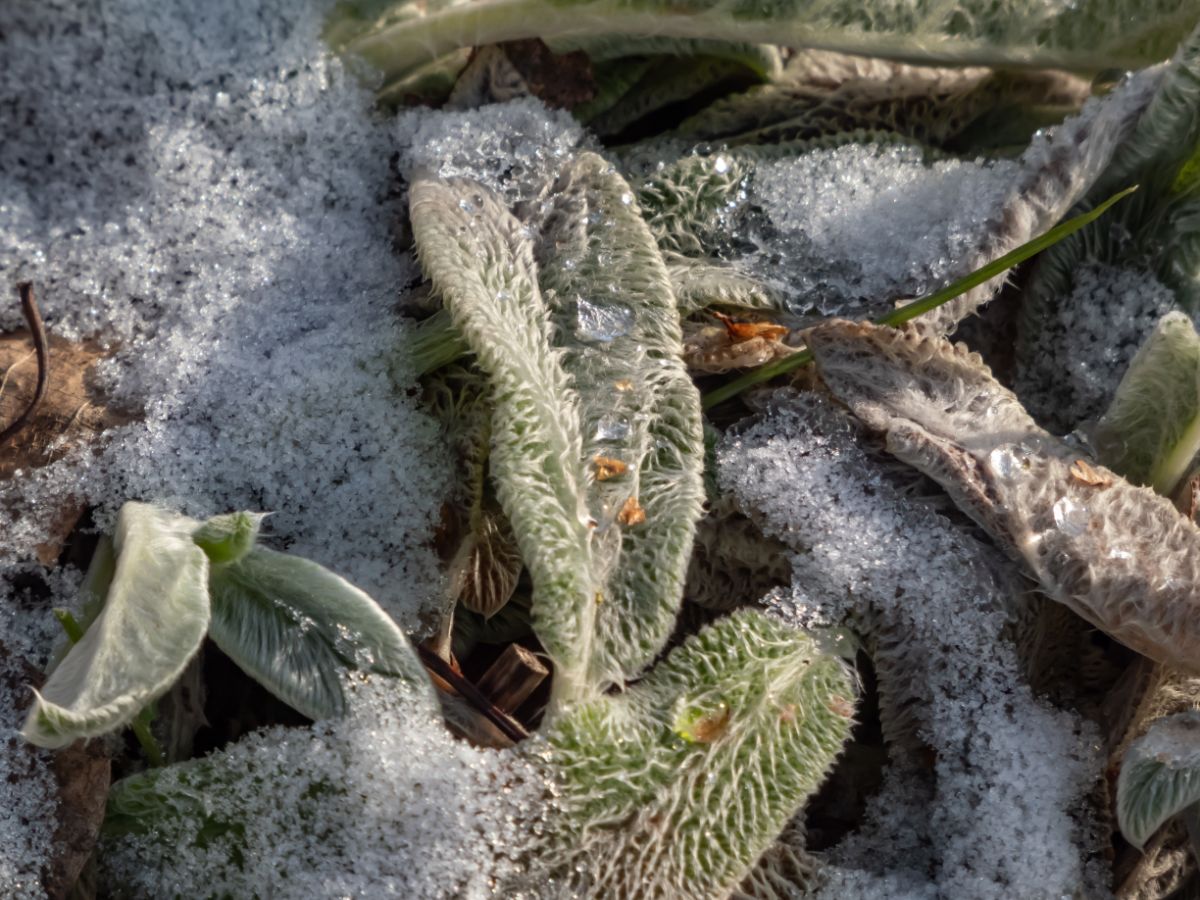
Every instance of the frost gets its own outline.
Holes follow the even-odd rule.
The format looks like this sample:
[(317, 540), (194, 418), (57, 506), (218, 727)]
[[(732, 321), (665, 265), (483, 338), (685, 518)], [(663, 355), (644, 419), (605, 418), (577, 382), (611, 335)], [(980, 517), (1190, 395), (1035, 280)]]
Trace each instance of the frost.
[[(69, 500), (98, 504), (97, 525), (107, 529), (124, 499), (160, 500), (198, 518), (235, 509), (273, 511), (268, 528), (278, 545), (331, 567), (369, 592), (407, 628), (414, 628), (438, 589), (437, 561), (424, 543), (448, 479), (435, 428), (406, 395), (410, 367), (402, 346), (409, 331), (393, 313), (398, 292), (417, 277), (412, 261), (393, 250), (392, 230), (404, 207), (392, 194), (393, 131), (368, 115), (369, 96), (322, 48), (318, 36), (325, 0), (304, 7), (282, 0), (157, 3), (125, 0), (62, 11), (52, 5), (2, 4), (0, 26), (0, 286), (33, 279), (50, 331), (68, 337), (97, 334), (117, 350), (100, 374), (119, 403), (143, 410), (141, 421), (111, 433), (108, 446), (96, 456), (85, 449), (0, 486), (0, 559), (27, 558), (52, 519)], [(0, 306), (0, 328), (19, 325), (18, 305), (9, 298)]]
[(202, 760), (161, 770), (141, 780), (127, 781), (111, 803), (110, 820), (131, 831), (105, 845), (103, 883), (133, 896), (363, 898), (479, 898), (490, 896), (495, 881), (516, 871), (512, 857), (538, 825), (523, 810), (540, 809), (543, 785), (534, 769), (512, 754), (476, 749), (451, 737), (439, 720), (430, 698), (408, 691), (390, 698), (367, 688), (352, 701), (349, 716), (303, 729), (274, 728), (256, 733)]
[(565, 110), (549, 110), (534, 98), (523, 98), (470, 110), (453, 112), (418, 109), (405, 111), (397, 118), (394, 133), (401, 152), (400, 169), (410, 180), (418, 171), (443, 179), (466, 176), (484, 184), (503, 196), (508, 207), (530, 199), (584, 143), (584, 130)]
[[(829, 852), (834, 867), (825, 897), (921, 896), (1058, 898), (1091, 883), (1082, 857), (1098, 848), (1084, 845), (1075, 817), (1082, 816), (1083, 797), (1101, 767), (1094, 733), (1078, 718), (1035, 699), (1022, 678), (1017, 652), (1007, 634), (1012, 625), (1014, 588), (997, 556), (920, 501), (907, 498), (860, 447), (848, 419), (818, 397), (798, 396), (737, 436), (728, 439), (719, 451), (720, 480), (769, 533), (793, 547), (793, 587), (775, 598), (780, 613), (798, 622), (856, 622), (873, 654), (880, 681), (881, 716), (894, 764), (861, 829)], [(914, 739), (930, 744), (936, 754), (932, 780), (922, 770)]]
[(986, 164), (949, 159), (926, 165), (923, 151), (915, 146), (849, 145), (759, 165), (750, 198), (762, 208), (774, 238), (766, 242), (751, 269), (764, 278), (783, 264), (790, 293), (798, 307), (815, 306), (822, 314), (865, 315), (886, 299), (921, 296), (957, 275), (959, 260), (975, 248), (985, 224), (996, 214), (1018, 169), (1014, 162), (1002, 161)]
[(1148, 273), (1093, 262), (1075, 270), (1072, 293), (1058, 300), (1051, 317), (1026, 334), (1021, 346), (1016, 389), (1029, 410), (1053, 431), (1066, 432), (1103, 413), (1128, 365), (1161, 316), (1175, 307), (1174, 294)]

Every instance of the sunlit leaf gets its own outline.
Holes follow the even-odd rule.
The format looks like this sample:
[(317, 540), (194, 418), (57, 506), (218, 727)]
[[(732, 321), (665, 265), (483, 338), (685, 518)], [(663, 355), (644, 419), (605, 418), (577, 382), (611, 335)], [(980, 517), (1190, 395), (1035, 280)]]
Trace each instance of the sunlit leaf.
[(32, 743), (49, 748), (65, 747), (77, 738), (101, 735), (131, 722), (139, 711), (170, 688), (201, 644), (209, 622), (207, 556), (191, 539), (192, 521), (143, 503), (126, 503), (119, 515), (113, 544), (116, 554), (115, 569), (102, 610), (39, 691), (21, 733)]
[(211, 577), (212, 620), (210, 636), (235, 663), (285, 703), (313, 719), (341, 716), (347, 709), (343, 681), (351, 671), (377, 673), (416, 682), (423, 678), (423, 669), (404, 634), (369, 595), (312, 561), (258, 547), (237, 561), (214, 568)]

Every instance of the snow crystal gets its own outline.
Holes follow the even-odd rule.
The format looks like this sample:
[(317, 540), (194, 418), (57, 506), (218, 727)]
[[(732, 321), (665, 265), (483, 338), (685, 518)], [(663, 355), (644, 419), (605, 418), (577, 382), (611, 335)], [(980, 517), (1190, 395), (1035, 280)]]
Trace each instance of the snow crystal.
[(1079, 266), (1073, 273), (1073, 288), (1069, 295), (1058, 299), (1047, 320), (1031, 325), (1022, 337), (1015, 389), (1029, 410), (1049, 430), (1065, 433), (1103, 414), (1134, 354), (1162, 316), (1176, 306), (1172, 292), (1149, 273), (1093, 262)]
[[(491, 896), (496, 882), (518, 871), (512, 855), (541, 826), (524, 811), (540, 809), (544, 785), (536, 769), (512, 753), (476, 749), (451, 737), (439, 720), (434, 704), (413, 692), (390, 697), (365, 689), (354, 698), (348, 718), (319, 723), (310, 729), (274, 729), (258, 732), (200, 762), (166, 769), (159, 775), (158, 792), (185, 804), (197, 789), (204, 792), (203, 814), (166, 814), (155, 820), (155, 832), (122, 837), (105, 845), (103, 881), (135, 896), (271, 896), (317, 898), (474, 898)], [(206, 818), (215, 824), (200, 832)]]
[[(1081, 835), (1075, 815), (1083, 816), (1083, 797), (1099, 772), (1100, 758), (1093, 729), (1073, 715), (1053, 709), (1033, 697), (1022, 678), (1015, 648), (1005, 637), (1013, 587), (999, 557), (922, 502), (905, 496), (861, 447), (847, 418), (818, 397), (800, 395), (777, 403), (774, 412), (726, 441), (719, 451), (719, 480), (766, 531), (794, 548), (792, 591), (775, 599), (778, 612), (801, 624), (855, 622), (875, 646), (885, 730), (891, 725), (893, 771), (882, 792), (873, 799), (866, 824), (830, 852), (836, 869), (826, 897), (931, 896), (986, 898), (1055, 898), (1068, 895), (1093, 878), (1081, 858)], [(909, 716), (913, 732), (936, 751), (932, 782), (926, 786), (920, 756), (903, 730)]]
[[(0, 4), (0, 279), (7, 292), (17, 280), (34, 280), (48, 328), (65, 338), (97, 334), (117, 352), (100, 372), (114, 401), (143, 411), (140, 422), (116, 430), (98, 455), (84, 450), (0, 486), (0, 559), (27, 558), (54, 512), (70, 499), (96, 504), (98, 523), (107, 525), (126, 498), (163, 501), (197, 517), (239, 508), (274, 511), (269, 528), (280, 545), (331, 567), (370, 592), (410, 630), (439, 589), (435, 558), (424, 544), (449, 477), (434, 424), (414, 408), (403, 345), (408, 330), (393, 313), (402, 288), (419, 280), (414, 261), (394, 251), (393, 233), (404, 212), (388, 162), (395, 150), (391, 126), (369, 116), (370, 96), (323, 50), (318, 35), (326, 0), (302, 8), (289, 0), (220, 0), (205, 2), (94, 1)], [(21, 324), (14, 294), (0, 311), (0, 328)]]
[(529, 200), (557, 173), (559, 169), (584, 143), (583, 129), (566, 110), (550, 110), (535, 98), (521, 98), (466, 111), (456, 112), (415, 109), (404, 112), (398, 118), (395, 131), (401, 153), (400, 168), (407, 176), (425, 170), (443, 178), (467, 177), (484, 183), (502, 196), (510, 207)]
[(953, 159), (926, 164), (923, 151), (915, 147), (850, 144), (759, 164), (749, 194), (765, 218), (753, 240), (761, 246), (748, 266), (764, 278), (779, 279), (781, 266), (787, 290), (797, 308), (813, 307), (825, 314), (863, 316), (886, 309), (889, 301), (926, 294), (959, 273), (957, 264), (979, 246), (987, 222), (997, 214), (1020, 168), (1011, 160), (984, 164)]

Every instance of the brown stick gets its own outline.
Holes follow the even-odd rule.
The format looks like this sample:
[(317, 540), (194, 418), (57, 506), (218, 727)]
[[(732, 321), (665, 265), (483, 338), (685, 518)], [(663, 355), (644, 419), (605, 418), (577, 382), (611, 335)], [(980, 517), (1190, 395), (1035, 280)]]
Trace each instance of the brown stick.
[(0, 433), (0, 444), (4, 443), (23, 429), (35, 414), (47, 391), (49, 374), (49, 353), (46, 333), (34, 295), (32, 284), (27, 281), (17, 285), (24, 316), (30, 330), (37, 357), (38, 373), (34, 396), (22, 414)]
[(507, 737), (517, 743), (530, 735), (522, 725), (502, 710), (498, 709), (478, 688), (451, 667), (447, 662), (425, 647), (418, 644), (417, 648), (424, 666), (449, 684), (465, 699), (473, 705), (499, 729)]
[(477, 688), (499, 708), (510, 713), (515, 711), (549, 675), (549, 670), (535, 654), (518, 644), (510, 644), (480, 678), (477, 683)]

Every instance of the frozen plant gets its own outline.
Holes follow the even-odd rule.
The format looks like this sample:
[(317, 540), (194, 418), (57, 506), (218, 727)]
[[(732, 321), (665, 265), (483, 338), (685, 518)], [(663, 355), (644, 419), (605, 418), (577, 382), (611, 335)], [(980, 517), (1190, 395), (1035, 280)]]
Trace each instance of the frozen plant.
[(336, 575), (307, 560), (255, 546), (261, 516), (245, 513), (219, 516), (202, 523), (145, 504), (127, 503), (121, 510), (112, 540), (99, 543), (87, 583), (89, 597), (73, 645), (53, 668), (29, 712), (22, 733), (32, 743), (49, 748), (63, 748), (79, 738), (104, 734), (126, 724), (173, 685), (208, 634), (236, 663), (283, 701), (313, 719), (340, 715), (345, 707), (343, 676), (348, 669), (412, 679), (421, 669), (410, 659), (406, 637), (370, 597)]

